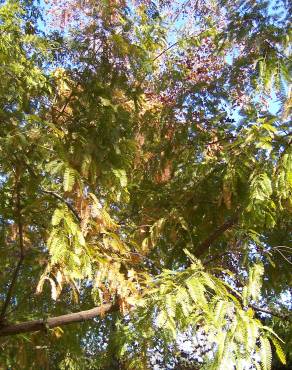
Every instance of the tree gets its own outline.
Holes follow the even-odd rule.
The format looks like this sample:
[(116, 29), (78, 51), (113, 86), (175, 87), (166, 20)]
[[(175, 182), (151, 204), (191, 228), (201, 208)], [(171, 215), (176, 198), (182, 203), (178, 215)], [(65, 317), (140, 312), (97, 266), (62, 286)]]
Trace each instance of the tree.
[[(0, 8), (1, 68), (0, 102), (1, 134), (0, 218), (1, 222), (0, 268), (0, 363), (3, 368), (94, 369), (151, 369), (160, 355), (161, 368), (244, 369), (249, 367), (267, 369), (279, 362), (291, 364), (291, 301), (291, 258), (292, 164), (290, 117), (291, 103), (289, 41), (289, 7), (282, 1), (276, 10), (264, 1), (173, 2), (77, 1), (52, 2), (41, 12), (32, 2), (4, 1)], [(199, 355), (195, 358), (178, 343), (193, 337), (200, 332)], [(45, 33), (42, 19), (50, 25)]]

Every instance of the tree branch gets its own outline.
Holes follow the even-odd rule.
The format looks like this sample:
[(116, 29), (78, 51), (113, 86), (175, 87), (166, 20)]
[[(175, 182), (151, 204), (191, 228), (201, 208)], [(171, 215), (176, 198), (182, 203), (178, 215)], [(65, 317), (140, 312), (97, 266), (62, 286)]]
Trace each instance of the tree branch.
[(172, 44), (168, 47), (165, 49), (154, 58), (153, 59), (152, 61), (154, 62), (155, 61), (158, 59), (169, 50), (177, 45), (180, 41), (178, 41)]
[(277, 49), (277, 47), (272, 44), (272, 43), (267, 40), (264, 40), (264, 42), (270, 46), (278, 55), (287, 60), (291, 62), (292, 60), (289, 56), (287, 56)]
[[(59, 114), (57, 118), (54, 120), (58, 120), (62, 115), (65, 111), (65, 110), (70, 102), (70, 101), (73, 96), (73, 91), (71, 91), (69, 96), (68, 97), (61, 110), (59, 110), (61, 111), (57, 110)], [(77, 87), (79, 85), (78, 83)]]
[(230, 251), (225, 252), (227, 251), (223, 252), (219, 254), (217, 254), (211, 257), (205, 261), (203, 259), (203, 264), (206, 265), (207, 265), (215, 260), (219, 259), (220, 258), (230, 254), (232, 252)]
[(78, 214), (77, 210), (67, 201), (61, 196), (58, 194), (52, 191), (41, 189), (41, 192), (54, 196), (57, 199), (61, 201), (66, 204), (66, 205), (71, 211), (74, 215), (80, 224), (81, 220), (81, 219), (79, 215)]
[(18, 234), (19, 238), (20, 256), (19, 260), (15, 269), (13, 275), (10, 285), (7, 292), (6, 298), (3, 304), (0, 315), (0, 323), (5, 318), (6, 312), (11, 300), (14, 287), (15, 287), (18, 276), (23, 263), (24, 257), (24, 250), (23, 231), (23, 227), (21, 213), (21, 204), (20, 187), (18, 182), (16, 189), (16, 208), (17, 214)]
[(190, 2), (192, 0), (187, 0), (180, 8), (180, 9), (174, 17), (173, 20), (173, 22), (177, 21), (177, 20), (179, 17), (184, 11), (187, 6)]
[(238, 216), (234, 216), (234, 217), (228, 220), (220, 226), (206, 239), (200, 244), (197, 246), (196, 253), (196, 257), (200, 257), (212, 244), (215, 241), (226, 231), (232, 227), (236, 224), (238, 220)]
[(0, 327), (0, 337), (19, 334), (22, 333), (26, 333), (50, 329), (55, 327), (62, 326), (74, 323), (86, 321), (98, 316), (102, 316), (107, 313), (113, 312), (117, 310), (117, 306), (112, 303), (107, 303), (89, 310), (53, 317), (45, 320), (36, 320), (15, 324), (10, 324)]
[[(158, 59), (164, 54), (171, 49), (180, 43), (181, 40), (179, 40), (169, 46), (161, 52), (154, 58), (153, 57), (152, 62), (156, 61)], [(197, 34), (198, 35), (193, 35), (187, 38), (188, 39), (190, 39), (201, 36), (205, 31), (203, 31)]]
[(286, 314), (282, 314), (278, 312), (273, 311), (266, 309), (258, 307), (254, 305), (250, 304), (249, 307), (250, 307), (256, 311), (268, 314), (269, 315), (270, 315), (281, 318), (282, 319), (290, 319), (290, 316), (292, 315)]

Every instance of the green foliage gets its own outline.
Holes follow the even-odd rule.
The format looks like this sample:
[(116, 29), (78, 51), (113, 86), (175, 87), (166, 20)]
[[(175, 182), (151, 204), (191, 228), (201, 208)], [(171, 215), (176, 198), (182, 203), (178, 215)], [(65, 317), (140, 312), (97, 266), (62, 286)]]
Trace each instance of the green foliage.
[[(250, 308), (246, 310), (242, 306), (245, 293), (233, 295), (233, 290), (230, 285), (219, 279), (204, 269), (200, 262), (191, 256), (192, 262), (191, 266), (182, 272), (164, 271), (156, 278), (152, 288), (149, 293), (139, 305), (141, 306), (137, 313), (133, 312), (134, 328), (131, 323), (125, 332), (129, 337), (129, 331), (134, 334), (134, 338), (130, 336), (131, 340), (142, 346), (141, 338), (147, 338), (156, 337), (158, 331), (163, 329), (162, 336), (169, 345), (174, 342), (178, 333), (183, 332), (188, 328), (192, 326), (194, 333), (198, 327), (202, 328), (209, 341), (215, 345), (216, 350), (214, 350), (215, 357), (207, 367), (211, 369), (225, 369), (230, 363), (237, 364), (239, 369), (241, 361), (251, 363), (255, 366), (260, 362), (264, 369), (271, 369), (272, 354), (269, 339), (279, 347), (278, 351), (280, 360), (285, 362), (285, 357), (281, 356), (283, 352), (280, 344), (275, 334), (254, 317), (254, 311)], [(258, 276), (262, 275), (263, 271), (261, 265), (254, 265), (251, 269), (247, 288), (253, 298), (260, 287)], [(154, 330), (145, 330), (145, 320), (149, 320), (149, 311), (154, 321)], [(259, 358), (253, 355), (254, 350), (258, 354)], [(125, 356), (125, 352), (121, 351), (121, 355)], [(132, 350), (131, 344), (127, 349)], [(129, 343), (127, 338), (124, 343)], [(256, 344), (260, 341), (260, 347)]]
[[(291, 367), (291, 301), (291, 260), (292, 164), (290, 116), (291, 112), (289, 8), (281, 1), (282, 15), (266, 1), (186, 1), (178, 9), (173, 2), (87, 1), (68, 1), (52, 2), (37, 11), (32, 1), (1, 1), (0, 19), (0, 332), (12, 323), (39, 320), (85, 310), (105, 304), (112, 304), (112, 310), (88, 321), (48, 330), (5, 337), (0, 340), (0, 368), (6, 369), (148, 369), (153, 367), (154, 354), (162, 353), (161, 368), (182, 368), (182, 357), (187, 357), (190, 368), (215, 369), (245, 369), (247, 365), (270, 370), (277, 361)], [(210, 349), (191, 363), (193, 353), (185, 354), (179, 343), (181, 335), (194, 337), (202, 332)]]
[(257, 301), (259, 299), (260, 295), (261, 288), (262, 282), (261, 280), (264, 273), (264, 269), (261, 263), (257, 263), (250, 268), (249, 273), (249, 279), (248, 284), (243, 290), (243, 296), (244, 304), (247, 305), (249, 299)]

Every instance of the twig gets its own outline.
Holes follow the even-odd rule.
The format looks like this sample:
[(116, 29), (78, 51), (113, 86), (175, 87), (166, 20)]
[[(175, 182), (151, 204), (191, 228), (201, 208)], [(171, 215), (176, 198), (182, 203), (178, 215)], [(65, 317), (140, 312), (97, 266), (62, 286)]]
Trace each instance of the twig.
[(202, 264), (207, 265), (215, 260), (219, 259), (220, 258), (230, 254), (231, 253), (229, 250), (228, 252), (224, 252), (213, 256), (205, 261), (202, 262), (204, 263)]
[(250, 307), (256, 311), (266, 313), (266, 314), (281, 318), (282, 319), (289, 319), (291, 315), (289, 314), (283, 314), (266, 309), (255, 306), (250, 304), (249, 307)]
[(48, 190), (41, 189), (40, 191), (46, 194), (52, 195), (53, 196), (57, 199), (61, 201), (66, 204), (66, 205), (71, 211), (74, 215), (78, 221), (79, 222), (81, 222), (81, 219), (76, 209), (66, 200), (60, 195), (52, 191)]
[(282, 57), (282, 58), (286, 59), (291, 62), (292, 60), (292, 59), (284, 54), (280, 51), (272, 44), (267, 40), (264, 40), (266, 44), (268, 44), (272, 49), (276, 51), (276, 53)]
[(61, 110), (61, 111), (58, 110), (59, 115), (57, 116), (56, 120), (58, 120), (62, 115), (70, 102), (72, 97), (73, 97), (73, 92), (72, 90), (66, 101), (64, 105)]
[(290, 261), (289, 260), (279, 249), (275, 249), (288, 263), (292, 265), (292, 262)]
[(178, 40), (177, 42), (176, 42), (172, 44), (168, 47), (165, 49), (152, 60), (153, 62), (157, 60), (159, 58), (165, 53), (171, 49), (172, 48), (176, 46), (179, 42)]
[(181, 7), (181, 8), (177, 13), (173, 19), (173, 22), (175, 22), (183, 12), (187, 6), (191, 1), (192, 0), (187, 0)]

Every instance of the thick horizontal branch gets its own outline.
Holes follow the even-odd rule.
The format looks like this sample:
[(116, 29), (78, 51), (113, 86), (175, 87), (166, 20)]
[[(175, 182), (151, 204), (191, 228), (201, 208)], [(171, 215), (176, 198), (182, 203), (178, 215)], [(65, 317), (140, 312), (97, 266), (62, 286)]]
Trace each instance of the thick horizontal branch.
[(74, 323), (86, 321), (98, 316), (102, 316), (107, 313), (115, 311), (117, 309), (115, 305), (111, 303), (108, 303), (92, 309), (75, 313), (72, 313), (55, 317), (49, 318), (45, 320), (36, 320), (15, 324), (8, 324), (0, 327), (0, 337), (5, 336), (14, 335), (22, 333), (26, 333), (50, 329), (55, 327), (62, 326)]

